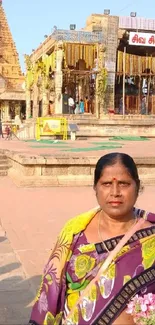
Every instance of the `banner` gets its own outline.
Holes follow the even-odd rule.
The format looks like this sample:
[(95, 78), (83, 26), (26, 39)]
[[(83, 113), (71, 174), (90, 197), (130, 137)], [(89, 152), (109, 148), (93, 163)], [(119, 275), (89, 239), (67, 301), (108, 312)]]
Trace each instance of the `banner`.
[(36, 140), (38, 141), (42, 138), (40, 137), (48, 136), (50, 136), (49, 137), (54, 135), (59, 136), (61, 135), (63, 140), (67, 140), (68, 124), (68, 123), (67, 119), (63, 117), (55, 118), (50, 117), (46, 118), (42, 117), (41, 118), (37, 118), (36, 125)]
[(129, 40), (129, 45), (144, 46), (155, 47), (155, 34), (147, 33), (131, 32), (130, 31)]
[(42, 135), (47, 135), (51, 134), (60, 133), (61, 131), (61, 121), (59, 120), (54, 120), (50, 119), (48, 120), (43, 120), (43, 124)]

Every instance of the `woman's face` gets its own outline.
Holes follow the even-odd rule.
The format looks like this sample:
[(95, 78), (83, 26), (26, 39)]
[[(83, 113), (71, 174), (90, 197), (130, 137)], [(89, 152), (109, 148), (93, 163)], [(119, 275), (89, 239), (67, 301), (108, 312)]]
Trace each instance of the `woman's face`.
[(125, 166), (118, 162), (112, 166), (108, 166), (104, 169), (100, 178), (95, 188), (97, 199), (100, 206), (105, 213), (109, 216), (117, 219), (121, 218), (126, 217), (130, 214), (137, 199), (138, 194), (137, 193), (137, 189), (135, 181), (132, 178)]

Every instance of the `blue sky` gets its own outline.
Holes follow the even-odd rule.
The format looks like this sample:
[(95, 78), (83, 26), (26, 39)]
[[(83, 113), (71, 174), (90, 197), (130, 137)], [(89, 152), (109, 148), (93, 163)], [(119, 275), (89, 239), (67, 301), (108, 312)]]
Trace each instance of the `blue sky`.
[(24, 61), (23, 57), (24, 53), (30, 54), (33, 48), (36, 48), (43, 40), (45, 34), (50, 34), (52, 29), (55, 25), (59, 28), (68, 29), (71, 23), (75, 23), (79, 29), (85, 26), (86, 18), (93, 13), (103, 13), (104, 9), (111, 9), (111, 14), (118, 15), (129, 15), (131, 11), (136, 11), (139, 16), (149, 18), (155, 18), (154, 7), (154, 0), (149, 0), (148, 3), (144, 0), (137, 0), (133, 1), (127, 0), (124, 1), (120, 0), (75, 0), (7, 0), (3, 0), (3, 5), (9, 24), (19, 55), (22, 68), (24, 68)]

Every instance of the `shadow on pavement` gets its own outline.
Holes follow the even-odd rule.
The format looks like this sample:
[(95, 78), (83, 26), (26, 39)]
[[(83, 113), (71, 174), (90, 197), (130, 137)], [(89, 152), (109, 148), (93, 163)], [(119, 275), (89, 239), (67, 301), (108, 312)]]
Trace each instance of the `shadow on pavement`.
[(5, 241), (6, 239), (6, 237), (0, 237), (0, 243)]
[(21, 265), (21, 264), (17, 262), (18, 263), (13, 263), (6, 265), (5, 265), (1, 267), (0, 268), (0, 275), (10, 272), (20, 267)]
[[(27, 325), (29, 321), (34, 298), (35, 298), (36, 292), (39, 287), (41, 279), (41, 276), (37, 276), (27, 279), (26, 280), (25, 275), (22, 271), (21, 264), (17, 262), (18, 263), (11, 263), (0, 267), (0, 325)], [(15, 275), (11, 274), (15, 273)], [(0, 262), (1, 264), (1, 257)]]
[(7, 279), (0, 281), (0, 325), (27, 325), (29, 321), (34, 298), (35, 298), (35, 294), (33, 289), (31, 287), (31, 281), (40, 282), (40, 276), (37, 276), (33, 278), (29, 279), (24, 279), (20, 277), (16, 276), (17, 277), (11, 277)]

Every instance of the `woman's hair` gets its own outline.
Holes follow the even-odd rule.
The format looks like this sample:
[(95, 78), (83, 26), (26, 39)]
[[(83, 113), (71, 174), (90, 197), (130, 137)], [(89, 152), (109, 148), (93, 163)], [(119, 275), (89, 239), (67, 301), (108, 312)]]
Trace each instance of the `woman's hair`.
[(137, 168), (133, 158), (128, 155), (124, 153), (116, 153), (118, 152), (114, 153), (107, 154), (101, 157), (98, 161), (96, 165), (94, 176), (94, 187), (96, 186), (99, 180), (102, 175), (104, 168), (108, 167), (106, 166), (110, 166), (114, 165), (118, 162), (120, 162), (128, 171), (133, 180), (136, 182), (137, 187), (137, 191), (139, 192), (140, 186), (140, 182)]

